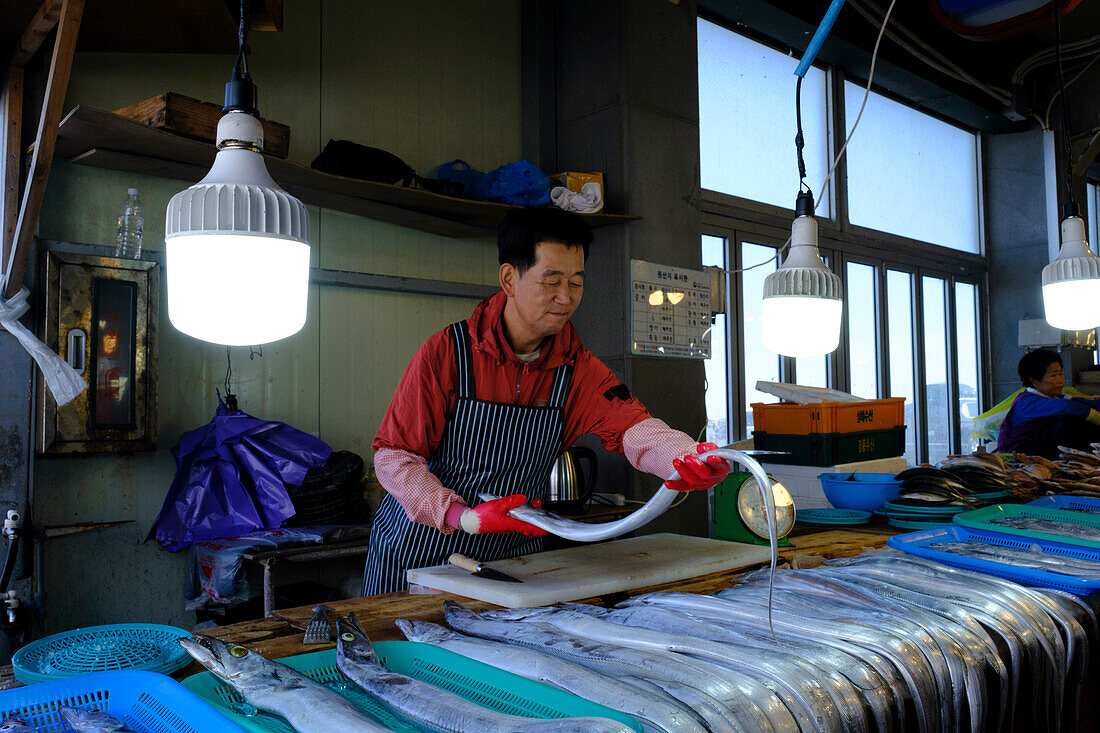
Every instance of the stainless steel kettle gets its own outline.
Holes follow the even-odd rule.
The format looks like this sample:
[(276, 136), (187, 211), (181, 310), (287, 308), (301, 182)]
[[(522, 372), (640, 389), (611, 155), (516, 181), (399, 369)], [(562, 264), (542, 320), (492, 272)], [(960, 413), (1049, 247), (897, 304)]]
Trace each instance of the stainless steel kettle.
[[(582, 511), (590, 499), (596, 484), (597, 472), (597, 457), (594, 451), (584, 446), (574, 446), (565, 451), (554, 464), (550, 473), (548, 494), (544, 506), (551, 511), (566, 512), (577, 512)], [(580, 464), (582, 460), (587, 463), (587, 471), (582, 470)]]

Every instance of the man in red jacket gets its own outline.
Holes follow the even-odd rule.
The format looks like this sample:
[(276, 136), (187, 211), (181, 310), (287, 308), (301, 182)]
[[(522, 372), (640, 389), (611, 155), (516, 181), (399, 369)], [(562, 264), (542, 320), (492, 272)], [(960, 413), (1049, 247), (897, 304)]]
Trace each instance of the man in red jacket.
[[(716, 446), (699, 443), (655, 418), (582, 343), (569, 320), (581, 300), (591, 233), (581, 216), (552, 207), (511, 211), (498, 231), (501, 292), (480, 303), (470, 317), (431, 336), (410, 360), (373, 442), (375, 474), (387, 492), (374, 519), (364, 577), (363, 596), (406, 589), (406, 569), (442, 564), (453, 551), (488, 561), (541, 551), (543, 530), (508, 516), (508, 510), (545, 495), (552, 463), (582, 434), (594, 433), (608, 451), (622, 453), (634, 467), (665, 479), (675, 469), (682, 478), (668, 486), (680, 490), (710, 489), (731, 470), (727, 461), (712, 455), (703, 461), (695, 455)], [(482, 502), (479, 493), (491, 493), (501, 498)]]

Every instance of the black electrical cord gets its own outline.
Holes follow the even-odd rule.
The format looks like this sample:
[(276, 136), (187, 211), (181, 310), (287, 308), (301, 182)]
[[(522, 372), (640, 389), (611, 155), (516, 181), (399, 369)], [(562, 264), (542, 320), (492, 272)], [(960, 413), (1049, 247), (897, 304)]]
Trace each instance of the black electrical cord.
[(8, 537), (8, 544), (4, 562), (2, 574), (0, 574), (0, 593), (6, 593), (14, 570), (18, 549), (17, 550), (19, 536), (17, 532), (12, 532)]
[(227, 363), (227, 367), (224, 385), (226, 397), (226, 406), (231, 411), (238, 411), (238, 406), (237, 397), (232, 393), (231, 388), (232, 367), (231, 362), (231, 347), (227, 345), (226, 349)]
[(799, 76), (796, 83), (796, 121), (797, 129), (795, 139), (797, 162), (800, 181), (799, 190), (811, 193), (812, 196), (812, 191), (806, 183), (806, 168), (803, 155), (804, 144), (804, 139), (801, 116), (801, 88), (803, 77)]
[(1072, 162), (1064, 77), (1063, 70), (1060, 28), (1060, 2), (1055, 0), (1054, 5), (1056, 37), (1056, 49), (1058, 76), (1060, 88), (1060, 100), (1062, 119), (1062, 138), (1064, 153), (1065, 188), (1066, 200), (1063, 205), (1063, 219), (1070, 216), (1077, 216), (1079, 212), (1077, 203), (1073, 197), (1072, 190)]

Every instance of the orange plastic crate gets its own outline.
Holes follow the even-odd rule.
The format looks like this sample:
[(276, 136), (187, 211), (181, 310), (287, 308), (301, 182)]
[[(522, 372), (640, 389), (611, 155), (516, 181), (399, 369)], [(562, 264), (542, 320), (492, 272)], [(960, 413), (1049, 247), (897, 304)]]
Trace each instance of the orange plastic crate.
[(847, 433), (894, 428), (904, 424), (904, 398), (886, 398), (856, 402), (826, 402), (803, 405), (795, 403), (753, 403), (753, 430), (772, 434), (805, 435), (817, 433)]

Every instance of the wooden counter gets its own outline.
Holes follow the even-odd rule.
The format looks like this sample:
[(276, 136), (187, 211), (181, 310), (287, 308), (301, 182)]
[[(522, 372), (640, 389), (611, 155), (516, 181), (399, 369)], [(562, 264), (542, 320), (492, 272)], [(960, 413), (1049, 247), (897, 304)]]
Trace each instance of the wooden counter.
[[(443, 600), (457, 600), (475, 611), (494, 608), (492, 604), (447, 593), (412, 595), (405, 591), (327, 603), (339, 616), (353, 611), (372, 640), (404, 640), (403, 636), (393, 623), (398, 617), (443, 624)], [(312, 615), (311, 606), (276, 610), (271, 617), (211, 629), (201, 632), (212, 637), (242, 644), (270, 658), (276, 658), (332, 648), (335, 644), (305, 646), (301, 642), (304, 629)], [(807, 532), (800, 527), (790, 538), (791, 547), (780, 547), (781, 560), (791, 561), (796, 555), (819, 555), (829, 558), (853, 556), (865, 550), (885, 547), (887, 537), (899, 532), (889, 527), (868, 526), (855, 529)], [(608, 607), (630, 596), (648, 592), (674, 590), (698, 593), (711, 593), (729, 586), (732, 579), (746, 571), (742, 569), (711, 574), (688, 581), (681, 581), (586, 599), (580, 601)], [(196, 662), (175, 676), (181, 678), (204, 670)]]

